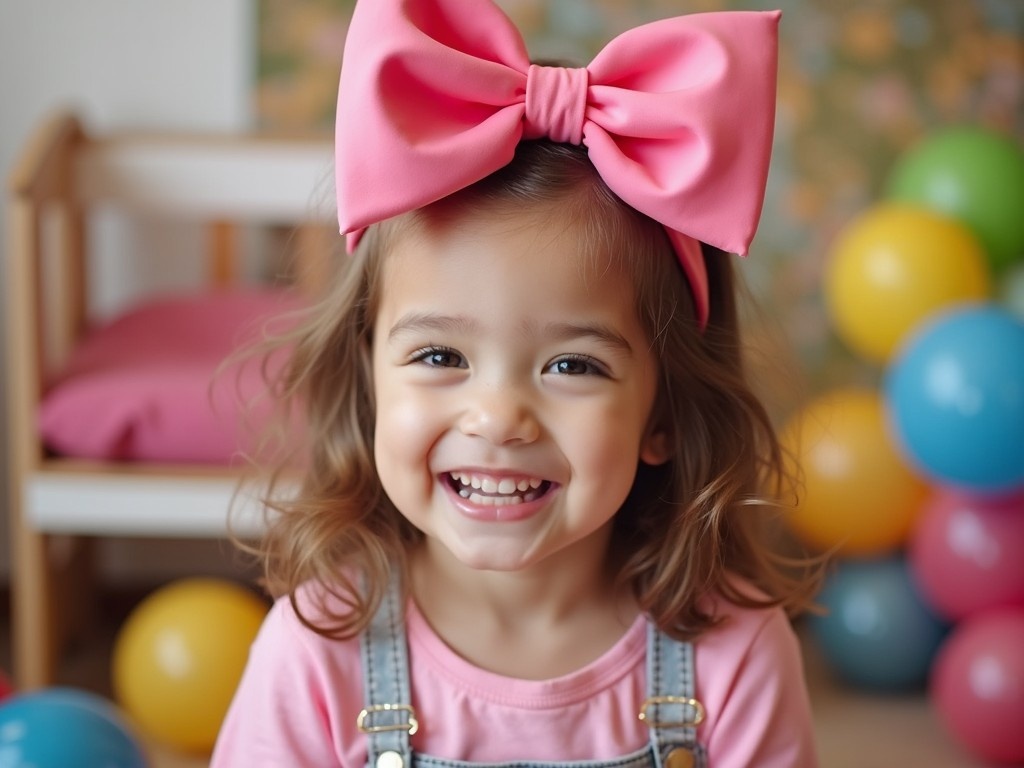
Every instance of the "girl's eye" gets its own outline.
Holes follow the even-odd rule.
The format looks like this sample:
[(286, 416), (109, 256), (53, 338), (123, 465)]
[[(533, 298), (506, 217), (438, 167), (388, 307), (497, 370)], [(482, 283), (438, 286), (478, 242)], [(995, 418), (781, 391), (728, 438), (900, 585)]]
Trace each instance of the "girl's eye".
[(424, 364), (430, 367), (443, 368), (461, 368), (466, 367), (463, 357), (456, 351), (452, 349), (444, 347), (429, 347), (416, 351), (411, 358), (411, 362)]
[(585, 355), (574, 354), (561, 357), (549, 364), (546, 372), (562, 375), (605, 375), (603, 368), (593, 359)]

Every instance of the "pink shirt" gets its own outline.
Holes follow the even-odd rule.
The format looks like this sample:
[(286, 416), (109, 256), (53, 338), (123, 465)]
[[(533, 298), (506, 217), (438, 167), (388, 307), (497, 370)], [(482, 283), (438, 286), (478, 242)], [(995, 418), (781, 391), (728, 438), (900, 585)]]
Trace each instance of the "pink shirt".
[[(649, 730), (636, 716), (646, 695), (646, 623), (641, 616), (613, 647), (588, 666), (558, 679), (539, 681), (517, 680), (481, 670), (455, 654), (432, 630), (413, 603), (409, 605), (407, 620), (413, 706), (421, 728), (411, 739), (414, 751), (438, 757), (482, 762), (610, 759), (634, 752), (649, 742)], [(365, 737), (356, 730), (356, 717), (364, 705), (359, 640), (339, 641), (322, 637), (301, 625), (287, 599), (277, 601), (252, 647), (247, 667), (224, 723), (213, 756), (211, 768), (275, 766), (338, 766), (364, 768), (366, 761)], [(696, 693), (708, 713), (697, 735), (707, 749), (709, 768), (811, 768), (816, 765), (810, 712), (797, 640), (782, 610), (743, 610), (724, 602), (718, 607), (726, 621), (695, 641)]]

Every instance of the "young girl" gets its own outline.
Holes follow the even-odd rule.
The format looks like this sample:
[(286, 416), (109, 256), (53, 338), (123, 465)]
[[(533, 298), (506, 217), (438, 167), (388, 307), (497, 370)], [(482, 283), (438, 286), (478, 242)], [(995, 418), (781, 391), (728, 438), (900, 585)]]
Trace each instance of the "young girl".
[(763, 522), (775, 516), (783, 484), (781, 454), (768, 416), (744, 379), (730, 252), (745, 252), (760, 213), (773, 130), (777, 13), (704, 14), (656, 22), (620, 36), (585, 69), (530, 65), (515, 28), (488, 0), (360, 0), (352, 20), (340, 85), (337, 144), (338, 215), (354, 252), (329, 296), (288, 340), (291, 358), (274, 392), (300, 410), (307, 436), (300, 488), (271, 483), (269, 525), (261, 550), (270, 589), (280, 596), (260, 633), (213, 755), (213, 766), (402, 766), (541, 765), (792, 768), (816, 765), (799, 649), (785, 613), (805, 606), (812, 584), (769, 550)]

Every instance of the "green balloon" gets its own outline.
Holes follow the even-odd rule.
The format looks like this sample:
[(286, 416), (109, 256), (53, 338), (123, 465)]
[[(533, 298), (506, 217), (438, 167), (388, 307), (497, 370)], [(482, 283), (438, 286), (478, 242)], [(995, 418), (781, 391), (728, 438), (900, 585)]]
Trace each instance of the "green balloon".
[(1024, 150), (1008, 137), (976, 127), (964, 127), (946, 130), (927, 138), (907, 153), (896, 163), (887, 182), (886, 195), (890, 199), (919, 204), (958, 219), (972, 230), (983, 245), (994, 272), (999, 273), (1015, 262), (1024, 260)]
[(1024, 320), (1024, 261), (1008, 269), (1003, 275), (999, 289), (999, 297), (1002, 303), (1013, 313)]

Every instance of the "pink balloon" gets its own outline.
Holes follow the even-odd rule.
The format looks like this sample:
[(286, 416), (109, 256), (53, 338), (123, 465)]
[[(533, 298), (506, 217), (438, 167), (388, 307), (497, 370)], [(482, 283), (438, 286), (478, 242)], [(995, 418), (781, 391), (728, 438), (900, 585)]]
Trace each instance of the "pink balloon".
[(5, 671), (0, 670), (0, 702), (4, 701), (16, 692), (16, 690), (13, 683)]
[(976, 616), (957, 625), (938, 652), (931, 673), (930, 693), (932, 701), (948, 730), (967, 750), (987, 761), (1016, 764), (1024, 760), (1024, 609), (1000, 609)]
[(935, 493), (924, 506), (911, 534), (909, 542), (909, 560), (911, 573), (927, 603), (946, 619), (959, 620), (996, 607), (1024, 607), (1024, 493), (1000, 497), (979, 496), (948, 488), (937, 488)]

